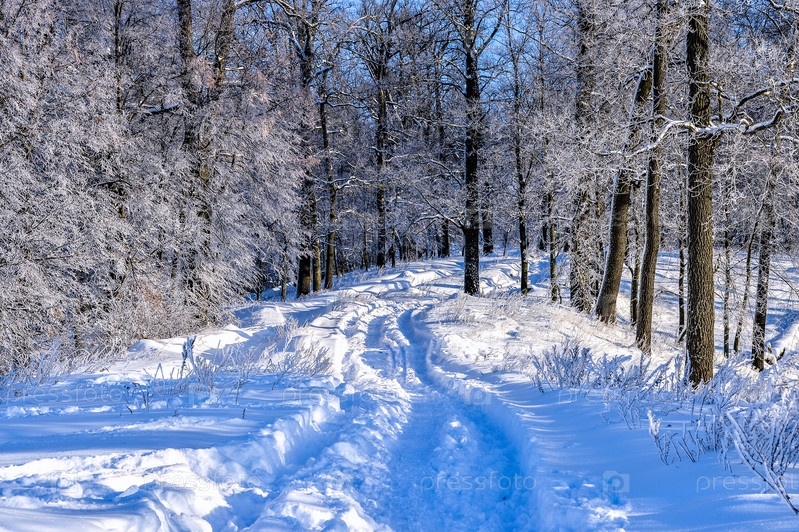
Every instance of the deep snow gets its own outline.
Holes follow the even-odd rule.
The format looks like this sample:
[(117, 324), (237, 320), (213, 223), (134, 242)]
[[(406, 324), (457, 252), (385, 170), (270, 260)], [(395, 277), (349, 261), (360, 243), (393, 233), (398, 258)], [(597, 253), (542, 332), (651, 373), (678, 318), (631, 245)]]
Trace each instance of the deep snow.
[[(184, 338), (136, 343), (124, 357), (96, 370), (63, 375), (38, 385), (7, 385), (0, 406), (0, 527), (6, 530), (389, 530), (799, 530), (799, 519), (744, 466), (726, 467), (714, 452), (664, 464), (642, 415), (631, 419), (606, 392), (544, 387), (530, 379), (528, 358), (569, 341), (591, 348), (594, 355), (637, 355), (629, 329), (623, 326), (607, 326), (546, 300), (545, 263), (532, 266), (533, 291), (526, 299), (512, 295), (518, 280), (516, 259), (493, 257), (483, 262), (483, 299), (459, 295), (463, 264), (455, 259), (412, 264), (371, 276), (349, 277), (342, 288), (296, 301), (254, 303), (238, 311), (236, 324), (197, 335), (194, 352), (199, 369), (193, 372), (181, 355)], [(673, 268), (668, 256), (663, 257), (654, 359), (666, 360), (678, 353), (671, 310)], [(775, 307), (769, 333), (776, 348), (795, 350), (797, 323), (788, 285), (776, 283)], [(314, 360), (324, 367), (325, 354), (331, 365), (323, 376), (297, 360)], [(664, 412), (664, 425), (684, 423), (681, 411)], [(795, 474), (786, 476), (789, 492), (799, 492)]]

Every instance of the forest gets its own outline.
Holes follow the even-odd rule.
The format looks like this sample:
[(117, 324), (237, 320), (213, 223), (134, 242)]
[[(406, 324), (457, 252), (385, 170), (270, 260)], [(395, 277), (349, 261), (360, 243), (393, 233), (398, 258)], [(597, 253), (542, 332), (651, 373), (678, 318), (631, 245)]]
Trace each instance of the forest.
[(797, 120), (799, 4), (793, 0), (352, 0), (0, 0), (0, 230), (0, 375), (52, 350), (75, 360), (119, 351), (136, 339), (165, 337), (224, 321), (231, 304), (278, 286), (284, 299), (334, 288), (338, 276), (358, 269), (383, 268), (404, 261), (464, 254), (464, 292), (479, 296), (481, 256), (518, 253), (521, 294), (528, 291), (528, 256), (537, 250), (549, 256), (550, 298), (612, 324), (623, 274), (631, 275), (630, 321), (642, 352), (651, 348), (656, 259), (663, 251), (679, 255), (678, 336), (685, 341), (693, 384), (712, 379), (715, 321), (723, 322), (723, 353), (751, 351), (754, 367), (764, 369), (769, 355), (765, 337), (772, 258), (795, 256), (799, 197)]

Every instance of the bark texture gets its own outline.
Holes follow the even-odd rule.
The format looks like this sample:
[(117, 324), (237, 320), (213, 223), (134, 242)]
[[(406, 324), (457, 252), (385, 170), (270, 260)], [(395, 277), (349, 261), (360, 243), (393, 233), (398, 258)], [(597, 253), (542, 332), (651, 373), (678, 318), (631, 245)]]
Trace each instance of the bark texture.
[[(713, 375), (715, 313), (714, 308), (714, 298), (712, 192), (714, 155), (717, 138), (709, 133), (691, 132), (689, 139), (687, 206), (688, 214), (688, 269), (687, 274), (688, 300), (686, 341), (690, 366), (689, 379), (695, 385), (709, 381)], [(710, 125), (711, 113), (710, 100), (709, 45), (709, 19), (710, 1), (705, 1), (690, 9), (687, 39), (687, 66), (689, 82), (690, 120), (696, 126), (702, 128)]]
[[(660, 186), (662, 170), (662, 149), (659, 142), (649, 154), (646, 189), (646, 228), (644, 250), (638, 295), (638, 306), (636, 318), (636, 340), (639, 347), (646, 353), (651, 352), (652, 320), (654, 297), (654, 291), (657, 257), (660, 245)], [(653, 75), (653, 99), (652, 114), (654, 118), (652, 135), (653, 140), (663, 126), (663, 117), (666, 112), (666, 99), (665, 86), (667, 70), (667, 58), (668, 48), (665, 32), (665, 18), (668, 7), (668, 0), (657, 0), (657, 19), (652, 69)]]

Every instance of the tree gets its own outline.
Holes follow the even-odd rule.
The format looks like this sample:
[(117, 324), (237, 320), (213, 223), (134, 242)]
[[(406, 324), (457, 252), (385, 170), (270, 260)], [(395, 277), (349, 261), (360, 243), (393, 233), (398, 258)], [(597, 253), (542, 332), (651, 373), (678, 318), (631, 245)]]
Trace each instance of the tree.
[(377, 243), (376, 264), (378, 268), (386, 267), (387, 235), (386, 169), (389, 158), (389, 103), (391, 95), (390, 78), (390, 64), (397, 53), (394, 33), (398, 23), (396, 19), (398, 0), (386, 0), (382, 2), (365, 1), (362, 5), (362, 10), (358, 44), (354, 51), (365, 64), (373, 86), (373, 96), (369, 99), (373, 102), (371, 114), (374, 120), (374, 136), (375, 140), (374, 155), (377, 174), (375, 178), (377, 211)]
[(511, 118), (512, 129), (511, 134), (513, 153), (513, 162), (516, 181), (517, 195), (516, 199), (519, 240), (520, 264), (520, 291), (525, 296), (529, 291), (529, 278), (527, 220), (527, 190), (533, 167), (533, 158), (529, 156), (526, 161), (523, 151), (523, 128), (530, 113), (527, 104), (525, 81), (523, 75), (522, 54), (526, 46), (528, 38), (523, 32), (521, 36), (515, 36), (513, 13), (509, 8), (506, 16), (507, 46), (507, 52), (511, 68), (512, 113)]
[(464, 157), (463, 179), (465, 192), (465, 210), (461, 227), (464, 237), (464, 292), (470, 295), (480, 295), (479, 265), (480, 249), (480, 151), (483, 134), (483, 113), (482, 108), (480, 59), (500, 29), (504, 16), (505, 2), (501, 1), (484, 5), (478, 0), (460, 0), (452, 4), (439, 3), (438, 6), (457, 33), (463, 59), (463, 68), (460, 72), (463, 82), (463, 92), (465, 112), (465, 120), (463, 141)]
[(652, 141), (656, 143), (649, 154), (646, 185), (646, 229), (642, 269), (638, 294), (638, 306), (636, 320), (636, 340), (639, 347), (646, 353), (651, 351), (652, 317), (654, 300), (656, 263), (660, 245), (660, 187), (663, 153), (661, 145), (656, 142), (655, 134), (662, 128), (667, 110), (666, 93), (666, 83), (668, 52), (666, 17), (669, 8), (667, 0), (658, 0), (656, 6), (656, 24), (652, 66), (652, 92), (653, 96), (652, 111), (653, 126), (652, 131)]
[[(592, 309), (596, 291), (595, 286), (600, 274), (594, 258), (595, 249), (592, 249), (591, 227), (595, 219), (597, 204), (596, 191), (593, 182), (594, 177), (589, 171), (581, 170), (576, 184), (575, 203), (575, 213), (572, 219), (570, 247), (571, 259), (569, 276), (570, 282), (570, 301), (572, 306), (581, 311), (588, 312)], [(594, 59), (596, 35), (594, 7), (588, 0), (576, 1), (577, 43), (577, 56), (575, 60), (577, 84), (575, 116), (575, 124), (584, 143), (593, 118), (593, 96), (596, 79)]]
[[(327, 0), (312, 0), (308, 2), (297, 0), (273, 0), (286, 19), (275, 17), (270, 21), (282, 28), (294, 53), (299, 74), (300, 96), (307, 105), (318, 100), (313, 90), (321, 75), (326, 75), (327, 67), (323, 65), (326, 57), (319, 57), (319, 47), (326, 19), (329, 13)], [(314, 142), (315, 132), (321, 120), (326, 117), (326, 100), (319, 104), (313, 106), (313, 110), (305, 109), (298, 127), (303, 143), (303, 148), (309, 163), (302, 183), (301, 194), (303, 199), (300, 211), (300, 222), (307, 234), (299, 260), (297, 286), (297, 297), (322, 289), (321, 254), (318, 232), (318, 209), (316, 183), (310, 161), (315, 155)], [(324, 84), (319, 84), (316, 88), (318, 94), (325, 94)], [(324, 154), (325, 173), (329, 170), (327, 166), (328, 157)], [(323, 142), (328, 142), (325, 132)]]
[[(712, 197), (714, 152), (717, 140), (717, 132), (690, 131), (688, 143), (688, 174), (687, 211), (689, 267), (688, 271), (687, 348), (690, 365), (689, 378), (694, 385), (709, 381), (713, 377), (714, 337), (715, 312), (714, 307), (713, 239), (713, 201)], [(690, 114), (690, 122), (698, 128), (708, 128), (711, 124), (710, 91), (710, 54), (709, 23), (710, 1), (702, 1), (690, 6), (688, 11), (687, 56)]]
[(771, 147), (771, 153), (762, 204), (762, 213), (763, 221), (760, 233), (758, 267), (758, 277), (756, 286), (755, 309), (753, 324), (752, 347), (752, 364), (759, 371), (765, 370), (765, 332), (768, 308), (769, 281), (775, 221), (775, 194), (778, 177), (780, 172), (777, 151), (776, 140)]
[[(613, 323), (616, 319), (616, 302), (618, 295), (627, 247), (628, 220), (631, 201), (631, 193), (634, 170), (625, 164), (619, 171), (615, 179), (610, 218), (609, 243), (602, 282), (597, 299), (595, 313), (604, 322)], [(649, 99), (652, 87), (653, 68), (648, 67), (639, 73), (630, 113), (628, 137), (625, 143), (624, 151), (629, 151), (640, 144), (644, 124), (645, 106)]]

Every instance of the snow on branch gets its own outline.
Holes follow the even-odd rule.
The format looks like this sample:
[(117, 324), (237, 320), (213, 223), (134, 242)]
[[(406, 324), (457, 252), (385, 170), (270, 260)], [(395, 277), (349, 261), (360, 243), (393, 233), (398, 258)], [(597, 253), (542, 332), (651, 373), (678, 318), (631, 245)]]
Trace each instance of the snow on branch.
[(799, 76), (774, 83), (772, 86), (752, 92), (741, 98), (735, 105), (730, 113), (724, 117), (720, 123), (702, 127), (685, 120), (675, 120), (659, 115), (653, 118), (662, 120), (666, 123), (660, 133), (650, 142), (631, 152), (626, 152), (618, 150), (602, 152), (603, 156), (619, 155), (629, 159), (650, 151), (660, 145), (673, 130), (680, 132), (690, 132), (702, 136), (716, 136), (726, 133), (736, 133), (744, 135), (752, 135), (771, 128), (779, 124), (785, 115), (792, 114), (796, 109), (798, 105), (780, 105), (768, 119), (753, 123), (750, 119), (744, 118), (734, 121), (745, 104), (758, 98), (771, 96), (775, 89), (799, 83)]

